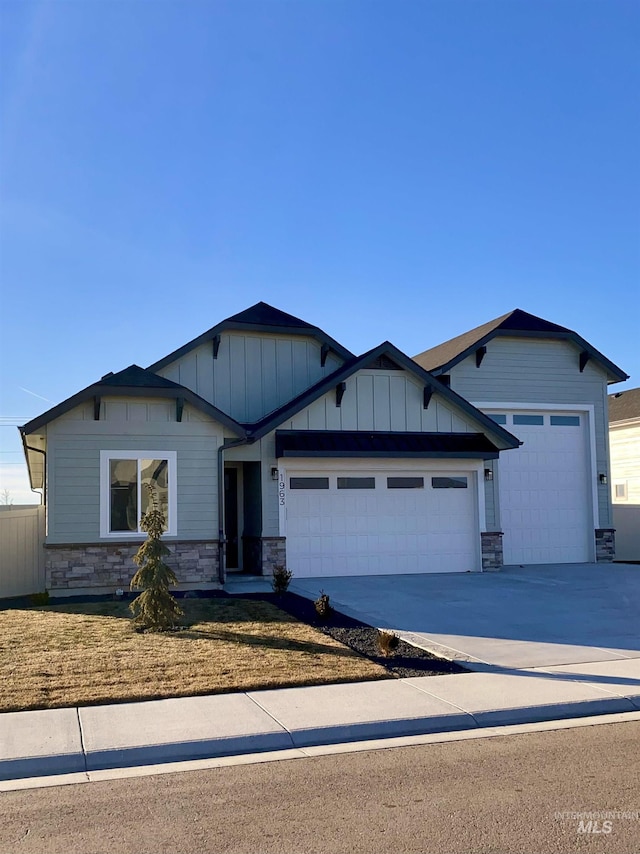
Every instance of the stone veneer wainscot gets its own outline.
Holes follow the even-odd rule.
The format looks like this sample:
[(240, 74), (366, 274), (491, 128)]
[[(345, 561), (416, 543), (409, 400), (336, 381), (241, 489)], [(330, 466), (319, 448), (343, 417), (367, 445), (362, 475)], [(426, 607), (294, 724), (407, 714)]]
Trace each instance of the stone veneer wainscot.
[[(92, 587), (99, 588), (128, 589), (131, 579), (137, 570), (133, 558), (141, 543), (120, 543), (76, 545), (45, 545), (45, 556), (46, 588), (51, 592)], [(177, 542), (165, 541), (170, 553), (165, 562), (174, 570), (181, 586), (197, 584), (218, 584), (218, 541), (187, 541)]]

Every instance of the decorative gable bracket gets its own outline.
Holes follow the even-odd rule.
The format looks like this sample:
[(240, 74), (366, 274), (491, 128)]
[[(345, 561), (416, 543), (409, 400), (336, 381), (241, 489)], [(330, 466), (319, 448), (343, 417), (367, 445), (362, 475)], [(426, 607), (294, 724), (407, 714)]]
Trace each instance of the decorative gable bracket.
[(95, 421), (100, 421), (101, 398), (98, 396), (94, 396), (93, 401), (93, 417)]
[(426, 410), (428, 409), (433, 393), (433, 390), (431, 386), (425, 386), (423, 390), (423, 409)]
[(176, 420), (178, 423), (182, 422), (183, 413), (184, 407), (184, 398), (180, 397), (176, 397)]
[(342, 399), (346, 390), (346, 382), (341, 382), (336, 385), (336, 408), (341, 406)]
[(213, 356), (214, 360), (218, 358), (218, 354), (220, 345), (220, 341), (221, 339), (219, 333), (212, 338)]
[(589, 360), (590, 356), (587, 351), (581, 351), (579, 359), (579, 369), (581, 373), (583, 372), (585, 367)]
[(321, 367), (325, 367), (326, 362), (328, 355), (330, 351), (330, 347), (325, 343), (321, 347), (321, 360), (320, 358)]
[(475, 352), (476, 363), (476, 367), (479, 368), (485, 355), (486, 355), (487, 350), (486, 346), (480, 346)]

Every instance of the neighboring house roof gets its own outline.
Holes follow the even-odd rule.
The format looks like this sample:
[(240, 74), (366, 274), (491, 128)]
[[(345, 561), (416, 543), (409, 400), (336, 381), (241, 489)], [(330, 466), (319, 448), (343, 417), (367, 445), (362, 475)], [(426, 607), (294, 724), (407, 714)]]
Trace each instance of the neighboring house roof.
[(350, 431), (276, 430), (276, 457), (387, 457), (444, 458), (448, 457), (494, 459), (499, 456), (499, 449), (483, 433), (418, 433), (412, 432)]
[(421, 366), (437, 375), (444, 373), (495, 337), (520, 337), (553, 338), (572, 342), (592, 359), (602, 365), (609, 374), (613, 382), (627, 380), (629, 376), (574, 331), (550, 322), (519, 309), (510, 312), (415, 356), (414, 360)]
[(314, 338), (345, 360), (353, 358), (353, 354), (319, 328), (269, 305), (262, 301), (251, 307), (222, 321), (204, 333), (178, 349), (149, 366), (148, 370), (157, 371), (206, 342), (214, 339), (223, 331), (237, 330), (241, 331), (304, 335)]
[(617, 422), (640, 419), (640, 388), (634, 388), (613, 394), (608, 396), (609, 419), (609, 423), (613, 424)]
[(364, 369), (381, 358), (385, 357), (400, 368), (408, 371), (418, 378), (421, 382), (465, 412), (494, 434), (502, 439), (505, 449), (519, 447), (519, 440), (466, 400), (444, 384), (389, 342), (384, 342), (378, 346), (358, 357), (353, 358), (328, 376), (256, 423), (243, 425), (253, 438), (258, 439), (270, 432), (298, 412), (359, 370)]
[(224, 425), (240, 436), (246, 436), (244, 428), (228, 415), (187, 388), (150, 372), (134, 364), (117, 373), (107, 374), (99, 381), (91, 385), (19, 428), (23, 436), (32, 434), (48, 423), (88, 400), (105, 396), (166, 397), (184, 400)]

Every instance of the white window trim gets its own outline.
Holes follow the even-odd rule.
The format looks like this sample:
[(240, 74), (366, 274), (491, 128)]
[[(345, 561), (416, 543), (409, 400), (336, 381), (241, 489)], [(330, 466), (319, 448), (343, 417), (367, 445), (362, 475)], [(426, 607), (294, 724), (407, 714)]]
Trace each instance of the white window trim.
[(168, 460), (168, 483), (169, 487), (168, 504), (168, 529), (164, 536), (177, 536), (177, 453), (173, 451), (149, 450), (140, 451), (139, 450), (100, 450), (100, 537), (106, 539), (127, 539), (138, 540), (147, 536), (142, 532), (129, 532), (123, 531), (113, 532), (109, 530), (110, 494), (110, 461), (114, 459), (129, 460), (151, 459)]

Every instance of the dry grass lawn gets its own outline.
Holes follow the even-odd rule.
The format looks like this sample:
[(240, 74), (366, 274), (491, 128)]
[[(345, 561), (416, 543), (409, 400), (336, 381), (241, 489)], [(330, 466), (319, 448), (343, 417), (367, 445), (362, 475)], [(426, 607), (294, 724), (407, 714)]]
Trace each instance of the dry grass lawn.
[(0, 711), (47, 708), (315, 684), (389, 677), (386, 670), (264, 601), (221, 599), (182, 599), (184, 630), (160, 634), (134, 632), (127, 603), (117, 602), (75, 604), (0, 611)]

